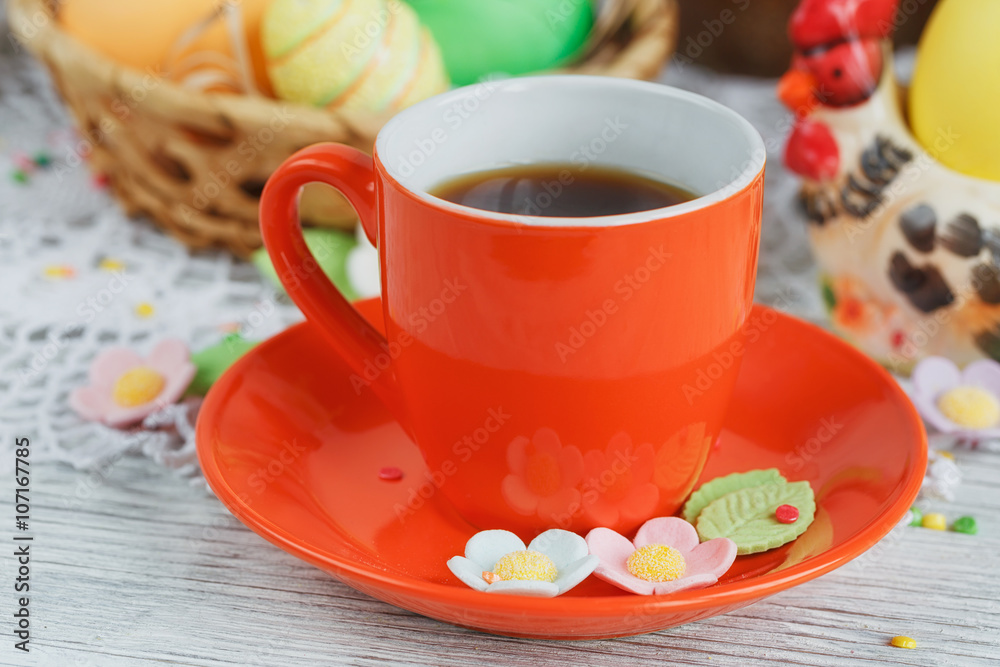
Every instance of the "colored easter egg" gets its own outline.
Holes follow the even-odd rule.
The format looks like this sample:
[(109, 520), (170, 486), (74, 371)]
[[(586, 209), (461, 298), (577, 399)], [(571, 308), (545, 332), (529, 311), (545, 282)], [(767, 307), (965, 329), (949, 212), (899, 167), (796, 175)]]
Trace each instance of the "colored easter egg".
[[(158, 75), (183, 83), (190, 82), (193, 87), (234, 92), (241, 89), (241, 71), (226, 18), (218, 12), (222, 3), (218, 0), (65, 0), (60, 4), (59, 21), (65, 30), (83, 43), (121, 64), (142, 70), (152, 69)], [(259, 35), (260, 21), (269, 0), (241, 0), (236, 4), (245, 34), (245, 44), (258, 88), (266, 93), (269, 89)]]
[(579, 53), (593, 27), (594, 15), (592, 1), (585, 0), (409, 0), (421, 20), (431, 31), (441, 48), (447, 70), (452, 81), (458, 86), (473, 83), (488, 75), (496, 73), (515, 75), (551, 69), (568, 63)]
[(262, 41), (271, 81), (276, 94), (283, 99), (322, 107), (370, 112), (396, 111), (427, 97), (447, 90), (449, 83), (437, 44), (409, 6), (400, 0), (274, 0), (264, 16), (262, 27)]
[(937, 6), (921, 38), (909, 99), (909, 110), (913, 131), (924, 147), (942, 163), (960, 172), (976, 177), (1000, 181), (1000, 125), (997, 121), (1000, 105), (1000, 3), (995, 0), (942, 0)]

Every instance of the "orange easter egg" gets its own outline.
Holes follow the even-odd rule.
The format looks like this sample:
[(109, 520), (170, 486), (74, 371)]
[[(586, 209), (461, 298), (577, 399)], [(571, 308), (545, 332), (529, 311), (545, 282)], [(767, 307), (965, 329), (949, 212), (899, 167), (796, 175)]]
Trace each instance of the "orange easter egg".
[(222, 82), (241, 81), (241, 72), (227, 19), (219, 10), (229, 5), (237, 7), (241, 17), (245, 43), (255, 84), (263, 92), (270, 92), (260, 42), (260, 22), (269, 0), (128, 0), (63, 0), (58, 18), (66, 31), (85, 44), (121, 64), (142, 70), (150, 68), (169, 79), (188, 83), (197, 88), (237, 92), (242, 87)]

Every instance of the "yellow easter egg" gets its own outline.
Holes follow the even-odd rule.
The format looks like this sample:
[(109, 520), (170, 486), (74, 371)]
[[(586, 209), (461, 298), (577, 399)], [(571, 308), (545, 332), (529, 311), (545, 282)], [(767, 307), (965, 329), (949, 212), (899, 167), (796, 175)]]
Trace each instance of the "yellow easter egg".
[(920, 143), (942, 163), (957, 171), (976, 177), (1000, 181), (1000, 123), (997, 119), (1000, 112), (1000, 0), (940, 0), (921, 38), (909, 99), (909, 110), (912, 128)]
[[(64, 0), (60, 5), (59, 20), (65, 30), (83, 43), (121, 64), (142, 70), (148, 69), (165, 78), (180, 82), (191, 81), (194, 87), (213, 89), (211, 85), (199, 86), (197, 81), (243, 81), (228, 23), (218, 10), (226, 4), (221, 0)], [(254, 78), (258, 88), (265, 92), (270, 90), (260, 40), (260, 23), (269, 0), (240, 0), (232, 3), (239, 11)], [(224, 85), (213, 88), (235, 92), (238, 86)]]
[(370, 112), (397, 111), (417, 101), (446, 90), (449, 85), (438, 47), (409, 6), (400, 0), (274, 0), (264, 16), (261, 33), (264, 52), (272, 85), (277, 97), (314, 106)]

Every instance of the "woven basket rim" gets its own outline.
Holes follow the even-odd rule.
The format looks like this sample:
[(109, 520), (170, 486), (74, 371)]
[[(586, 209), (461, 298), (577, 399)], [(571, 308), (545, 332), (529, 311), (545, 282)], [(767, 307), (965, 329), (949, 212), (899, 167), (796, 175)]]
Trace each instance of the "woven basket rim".
[[(24, 47), (43, 60), (74, 61), (110, 82), (119, 90), (126, 91), (148, 86), (149, 71), (142, 71), (115, 61), (80, 41), (62, 28), (58, 21), (58, 0), (8, 0), (8, 17), (12, 31)], [(159, 78), (156, 86), (148, 90), (149, 103), (156, 105), (158, 99), (173, 108), (198, 108), (202, 110), (207, 106), (224, 114), (264, 122), (282, 109), (293, 105), (297, 123), (321, 132), (343, 123), (367, 135), (365, 128), (379, 127), (394, 114), (376, 114), (338, 110), (334, 112), (289, 101), (256, 95), (252, 96), (227, 93), (209, 93), (189, 89), (165, 78)], [(676, 36), (678, 0), (634, 0), (633, 12), (645, 5), (649, 13), (657, 10), (655, 18), (667, 21), (663, 29), (673, 34), (673, 39), (667, 39), (663, 45), (663, 62), (673, 49)], [(32, 25), (37, 32), (32, 36), (25, 34), (22, 27)], [(40, 25), (32, 19), (40, 13), (47, 19)], [(617, 58), (628, 55), (630, 44), (622, 49)], [(577, 64), (586, 65), (587, 60)]]

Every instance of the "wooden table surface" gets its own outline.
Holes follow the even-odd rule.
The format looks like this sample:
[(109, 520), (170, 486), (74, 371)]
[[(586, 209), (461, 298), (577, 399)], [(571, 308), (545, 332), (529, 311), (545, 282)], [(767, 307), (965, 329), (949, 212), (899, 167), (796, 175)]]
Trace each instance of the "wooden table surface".
[[(495, 637), (447, 625), (393, 607), (360, 594), (262, 540), (232, 517), (213, 496), (144, 458), (125, 457), (89, 476), (57, 464), (37, 466), (33, 474), (32, 651), (28, 657), (13, 650), (8, 628), (13, 594), (3, 600), (4, 644), (0, 658), (3, 665), (106, 666), (156, 664), (201, 665), (635, 665), (640, 661), (684, 665), (979, 665), (1000, 665), (1000, 453), (956, 451), (965, 478), (955, 502), (927, 505), (952, 515), (975, 514), (981, 527), (978, 537), (902, 526), (865, 556), (826, 576), (739, 611), (667, 631), (631, 638), (584, 642), (551, 642)], [(888, 647), (889, 638), (901, 633), (917, 639), (917, 650)], [(3, 582), (13, 580), (13, 558), (3, 558)], [(10, 481), (4, 478), (3, 497), (13, 497)]]
[[(232, 517), (210, 493), (144, 457), (124, 457), (89, 475), (57, 463), (36, 465), (32, 472), (31, 653), (13, 650), (12, 615), (16, 595), (9, 587), (18, 568), (9, 548), (0, 559), (4, 591), (0, 605), (0, 664), (66, 667), (137, 665), (471, 665), (633, 665), (645, 663), (688, 665), (803, 665), (836, 666), (877, 664), (933, 666), (1000, 665), (1000, 453), (960, 450), (956, 454), (965, 479), (954, 502), (926, 505), (952, 516), (976, 515), (982, 534), (975, 536), (900, 527), (873, 550), (840, 570), (743, 610), (667, 631), (625, 639), (571, 643), (507, 639), (454, 627), (406, 612), (360, 594), (262, 540)], [(917, 650), (892, 649), (888, 639), (901, 633), (917, 639)], [(12, 507), (13, 479), (0, 478), (0, 496)], [(759, 100), (772, 100), (772, 83), (759, 84)], [(744, 113), (749, 102), (733, 93), (727, 101)], [(796, 238), (801, 257), (797, 261), (809, 261), (802, 239)], [(769, 122), (762, 132), (775, 134), (782, 125)], [(14, 526), (6, 524), (4, 539), (10, 543)], [(32, 67), (21, 54), (16, 67)], [(41, 106), (58, 119), (56, 106)], [(0, 56), (14, 58), (10, 46)]]

